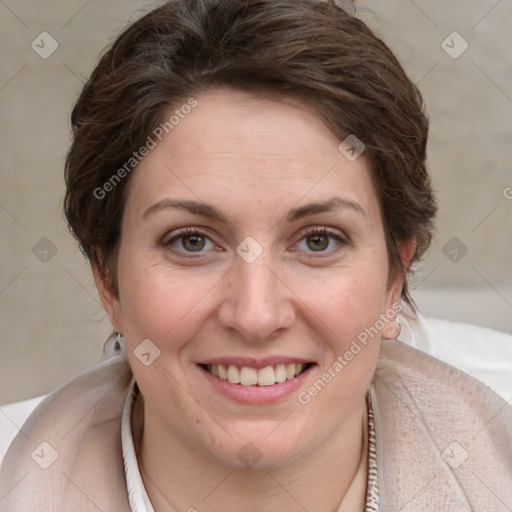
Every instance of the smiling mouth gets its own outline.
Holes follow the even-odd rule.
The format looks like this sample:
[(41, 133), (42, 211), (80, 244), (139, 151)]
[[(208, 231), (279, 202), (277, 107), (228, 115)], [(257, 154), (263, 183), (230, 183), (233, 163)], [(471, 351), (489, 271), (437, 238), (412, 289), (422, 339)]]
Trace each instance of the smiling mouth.
[(200, 366), (215, 377), (233, 384), (238, 384), (242, 386), (271, 386), (293, 379), (308, 370), (315, 363), (299, 364), (289, 363), (291, 364), (279, 364), (258, 369), (249, 367), (238, 367), (234, 365), (229, 366), (218, 364), (211, 365), (201, 364)]

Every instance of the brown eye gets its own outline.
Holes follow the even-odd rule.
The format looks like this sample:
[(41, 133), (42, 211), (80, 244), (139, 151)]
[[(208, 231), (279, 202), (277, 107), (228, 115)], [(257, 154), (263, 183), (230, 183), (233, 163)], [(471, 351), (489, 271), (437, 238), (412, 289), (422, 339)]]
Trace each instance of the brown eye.
[(307, 231), (299, 241), (289, 249), (292, 251), (300, 251), (303, 253), (309, 253), (310, 257), (314, 253), (321, 255), (329, 255), (334, 253), (348, 244), (346, 240), (339, 232), (326, 228), (315, 228)]
[(328, 235), (322, 234), (315, 234), (307, 237), (307, 245), (310, 250), (315, 251), (322, 251), (326, 250), (329, 246), (330, 238)]
[(181, 236), (181, 244), (184, 249), (189, 252), (196, 252), (200, 251), (204, 249), (206, 245), (206, 238), (199, 234), (193, 234), (189, 235)]
[(164, 245), (183, 254), (188, 253), (205, 253), (216, 248), (215, 244), (207, 234), (193, 228), (177, 231), (174, 236), (167, 241), (164, 241)]

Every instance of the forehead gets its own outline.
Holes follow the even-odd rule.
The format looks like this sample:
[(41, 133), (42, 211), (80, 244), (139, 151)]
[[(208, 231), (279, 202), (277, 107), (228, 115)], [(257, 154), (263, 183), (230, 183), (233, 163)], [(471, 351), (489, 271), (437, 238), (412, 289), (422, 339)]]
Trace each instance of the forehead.
[[(142, 210), (163, 199), (192, 199), (210, 203), (221, 202), (224, 209), (248, 208), (257, 204), (264, 206), (274, 203), (273, 212), (299, 205), (301, 201), (323, 200), (339, 193), (354, 199), (371, 213), (378, 203), (366, 161), (361, 157), (352, 162), (338, 149), (341, 142), (306, 105), (291, 99), (277, 101), (253, 96), (247, 93), (225, 89), (210, 90), (196, 97), (197, 105), (185, 115), (181, 113), (179, 121), (148, 154), (138, 166), (130, 183), (127, 208), (131, 210)], [(176, 111), (176, 106), (163, 117), (170, 118)]]

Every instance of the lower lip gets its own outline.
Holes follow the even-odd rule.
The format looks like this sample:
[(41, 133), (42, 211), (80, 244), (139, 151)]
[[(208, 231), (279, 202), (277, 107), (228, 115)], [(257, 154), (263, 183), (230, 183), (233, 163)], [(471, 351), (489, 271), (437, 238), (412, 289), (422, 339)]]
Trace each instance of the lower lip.
[(278, 402), (297, 392), (312, 371), (315, 365), (313, 365), (297, 376), (289, 380), (269, 386), (246, 386), (239, 384), (234, 384), (216, 377), (202, 367), (198, 365), (198, 367), (209, 383), (220, 393), (238, 402), (249, 404), (268, 404)]

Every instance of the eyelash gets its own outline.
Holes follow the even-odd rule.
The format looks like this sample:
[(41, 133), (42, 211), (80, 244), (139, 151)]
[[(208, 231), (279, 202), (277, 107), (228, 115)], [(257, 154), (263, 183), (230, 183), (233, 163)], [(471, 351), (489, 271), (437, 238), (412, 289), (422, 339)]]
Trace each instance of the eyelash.
[(197, 255), (193, 251), (189, 251), (172, 248), (170, 247), (172, 243), (176, 242), (186, 236), (198, 235), (206, 239), (215, 245), (217, 245), (213, 242), (211, 233), (207, 230), (200, 228), (192, 227), (188, 227), (179, 230), (174, 236), (168, 240), (164, 240), (163, 245), (178, 253), (182, 256), (192, 258), (201, 256), (203, 253), (203, 251), (198, 251)]
[[(298, 251), (294, 246), (312, 236), (318, 235), (325, 236), (335, 240), (336, 244), (335, 247), (322, 251), (307, 251), (311, 254), (316, 254), (317, 256), (330, 254), (340, 246), (348, 245), (349, 241), (338, 232), (325, 227), (316, 227), (307, 229), (301, 233), (299, 240), (288, 250), (292, 252)], [(169, 240), (164, 240), (163, 245), (169, 247), (174, 243), (186, 236), (197, 235), (203, 237), (215, 245), (217, 250), (223, 250), (212, 240), (212, 236), (209, 231), (202, 228), (188, 227), (180, 230)], [(198, 251), (196, 255), (193, 251), (187, 251), (183, 249), (170, 248), (182, 256), (192, 258), (196, 258), (204, 255), (204, 251)]]
[[(293, 245), (296, 245), (301, 242), (312, 236), (318, 235), (322, 236), (326, 236), (330, 238), (335, 240), (336, 244), (334, 248), (330, 248), (323, 251), (309, 251), (310, 255), (315, 255), (318, 257), (330, 255), (337, 249), (341, 248), (340, 246), (348, 245), (348, 240), (344, 237), (338, 232), (330, 229), (326, 227), (316, 227), (308, 229), (302, 233), (298, 241)], [(296, 251), (297, 249), (292, 248), (291, 251)]]

